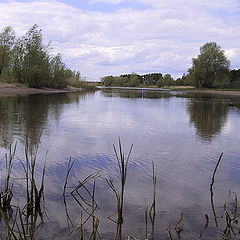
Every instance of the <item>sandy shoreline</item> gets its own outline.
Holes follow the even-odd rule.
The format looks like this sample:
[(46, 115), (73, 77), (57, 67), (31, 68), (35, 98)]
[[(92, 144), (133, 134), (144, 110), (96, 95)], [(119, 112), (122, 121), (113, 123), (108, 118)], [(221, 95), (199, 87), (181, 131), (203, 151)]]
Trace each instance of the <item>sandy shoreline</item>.
[(0, 96), (12, 95), (16, 95), (35, 94), (44, 94), (59, 93), (63, 93), (72, 92), (81, 91), (82, 89), (71, 87), (70, 87), (66, 89), (54, 89), (46, 88), (40, 89), (34, 88), (30, 88), (20, 85), (11, 84), (5, 83), (0, 83)]

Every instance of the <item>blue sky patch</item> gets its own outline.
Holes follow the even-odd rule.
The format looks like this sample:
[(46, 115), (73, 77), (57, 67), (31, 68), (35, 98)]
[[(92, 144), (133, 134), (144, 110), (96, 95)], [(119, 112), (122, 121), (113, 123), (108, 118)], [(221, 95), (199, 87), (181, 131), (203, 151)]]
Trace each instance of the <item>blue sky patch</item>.
[[(126, 1), (121, 3), (115, 4), (108, 3), (104, 2), (99, 2), (91, 3), (91, 0), (58, 0), (58, 1), (74, 7), (80, 9), (92, 11), (98, 11), (107, 13), (116, 11), (122, 9), (129, 8), (137, 10), (143, 10), (150, 9), (151, 7), (140, 3), (130, 2)], [(15, 2), (33, 2), (36, 0), (15, 0)], [(0, 0), (0, 2), (10, 2), (7, 0)]]
[(112, 12), (117, 10), (126, 8), (130, 8), (138, 10), (143, 10), (151, 8), (147, 6), (139, 3), (129, 2), (124, 2), (116, 4), (107, 3), (105, 2), (101, 2), (91, 3), (91, 1), (89, 0), (81, 0), (77, 1), (73, 0), (60, 0), (60, 2), (62, 2), (72, 6), (76, 8), (88, 10), (93, 11), (108, 12)]

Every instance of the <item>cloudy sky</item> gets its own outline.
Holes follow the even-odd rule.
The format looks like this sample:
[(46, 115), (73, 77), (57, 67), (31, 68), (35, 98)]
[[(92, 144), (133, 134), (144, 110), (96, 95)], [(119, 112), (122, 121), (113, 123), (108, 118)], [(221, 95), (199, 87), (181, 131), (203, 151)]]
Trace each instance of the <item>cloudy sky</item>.
[(23, 35), (35, 22), (43, 31), (44, 37), (46, 42), (51, 40), (54, 52), (62, 54), (64, 62), (71, 68), (79, 71), (90, 80), (98, 80), (105, 75), (116, 75), (135, 72), (141, 74), (152, 72), (171, 73), (175, 78), (182, 75), (191, 65), (191, 59), (199, 54), (199, 49), (205, 42), (215, 41), (224, 49), (226, 54), (231, 61), (231, 68), (240, 68), (240, 0), (43, 0), (39, 1), (31, 0), (0, 0), (0, 30), (9, 25), (14, 28), (18, 36)]

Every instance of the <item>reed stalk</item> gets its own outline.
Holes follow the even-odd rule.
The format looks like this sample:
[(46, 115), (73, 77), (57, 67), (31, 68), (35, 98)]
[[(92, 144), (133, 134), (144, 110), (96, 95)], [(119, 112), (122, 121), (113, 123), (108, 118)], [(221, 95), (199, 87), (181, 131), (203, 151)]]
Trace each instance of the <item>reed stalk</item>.
[(122, 151), (122, 147), (120, 137), (119, 140), (119, 155), (117, 152), (115, 145), (113, 145), (114, 151), (117, 161), (120, 174), (121, 187), (118, 189), (114, 186), (113, 181), (113, 179), (106, 179), (107, 182), (109, 186), (112, 190), (115, 195), (117, 202), (117, 212), (118, 216), (117, 225), (116, 238), (117, 240), (121, 240), (122, 238), (122, 234), (123, 214), (124, 194), (124, 193), (127, 175), (127, 169), (130, 156), (132, 151), (133, 145), (131, 145), (129, 152), (126, 159), (124, 152)]
[(149, 238), (148, 237), (148, 206), (146, 201), (146, 197), (145, 199), (145, 210), (144, 208), (145, 212), (145, 239)]
[(154, 239), (155, 227), (156, 210), (156, 190), (157, 178), (157, 174), (155, 174), (155, 170), (154, 163), (152, 160), (152, 175), (153, 191), (153, 199), (151, 207), (149, 213), (149, 215), (152, 227), (152, 240)]
[(11, 144), (9, 150), (9, 155), (6, 154), (5, 157), (6, 175), (5, 179), (4, 190), (0, 192), (0, 208), (5, 211), (10, 208), (11, 208), (11, 202), (13, 195), (13, 191), (12, 193), (13, 184), (10, 188), (10, 180), (12, 171), (13, 163), (15, 155), (17, 143), (16, 143), (12, 150)]
[[(95, 216), (95, 212), (98, 207), (98, 205), (95, 199), (96, 180), (100, 175), (101, 171), (89, 175), (81, 181), (78, 181), (77, 185), (72, 187), (68, 187), (69, 177), (75, 161), (70, 158), (67, 168), (67, 172), (63, 189), (63, 194), (65, 210), (66, 213), (68, 226), (70, 231), (70, 224), (71, 224), (72, 229), (70, 232), (70, 236), (74, 231), (79, 231), (78, 239), (82, 240), (85, 238), (84, 233), (84, 225), (92, 218), (92, 231), (89, 239), (95, 240), (98, 236), (100, 239), (100, 235), (98, 231), (99, 221), (97, 217)], [(81, 219), (80, 223), (75, 226), (72, 220), (68, 211), (67, 202), (67, 198), (71, 196), (81, 209)], [(93, 181), (93, 187), (91, 192), (87, 186), (88, 182)], [(87, 195), (90, 200), (83, 197), (83, 193), (87, 193)], [(87, 214), (85, 220), (83, 220), (83, 213)], [(67, 189), (72, 189), (68, 195), (67, 193)], [(88, 211), (90, 207), (91, 211)]]
[(75, 162), (76, 161), (71, 159), (73, 158), (70, 157), (67, 168), (67, 173), (66, 175), (64, 184), (63, 189), (63, 197), (65, 209), (66, 216), (67, 218), (67, 222), (69, 230), (70, 230), (70, 223), (73, 228), (74, 226), (74, 225), (70, 217), (68, 210), (66, 196), (67, 185), (70, 173), (73, 166)]
[(180, 240), (181, 240), (181, 234), (183, 230), (183, 213), (181, 213), (180, 219), (177, 223), (174, 228), (177, 235), (177, 238)]
[(210, 186), (210, 191), (211, 195), (210, 200), (211, 198), (211, 204), (214, 218), (216, 227), (218, 228), (218, 222), (215, 208), (214, 201), (214, 196), (213, 187), (215, 180), (215, 176), (219, 165), (223, 155), (223, 153), (221, 153), (221, 154), (216, 165), (212, 176), (212, 180)]

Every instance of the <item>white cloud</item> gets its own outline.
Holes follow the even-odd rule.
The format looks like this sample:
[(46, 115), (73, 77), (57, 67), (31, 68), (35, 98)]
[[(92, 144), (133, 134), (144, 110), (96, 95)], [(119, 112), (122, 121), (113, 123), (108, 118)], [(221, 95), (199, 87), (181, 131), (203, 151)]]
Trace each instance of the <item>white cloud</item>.
[(229, 49), (225, 50), (225, 55), (229, 58), (233, 58), (236, 54), (236, 50), (234, 49)]
[[(238, 45), (240, 37), (240, 19), (236, 12), (239, 8), (236, 0), (209, 1), (203, 0), (188, 1), (176, 0), (171, 1), (141, 0), (132, 2), (145, 4), (152, 7), (150, 9), (140, 10), (130, 8), (117, 10), (110, 13), (82, 10), (60, 2), (54, 0), (50, 1), (17, 2), (13, 1), (5, 3), (0, 3), (0, 29), (11, 24), (19, 36), (36, 23), (43, 29), (43, 33), (47, 41), (52, 40), (55, 52), (61, 52), (68, 66), (81, 71), (82, 75), (87, 76), (91, 79), (98, 79), (103, 76), (111, 74), (115, 75), (128, 72), (154, 72), (171, 73), (175, 77), (179, 76), (191, 66), (191, 58), (198, 54), (200, 46), (209, 41), (216, 41), (226, 52), (234, 67), (238, 67), (238, 63), (240, 59), (240, 53)], [(118, 0), (103, 0), (114, 4), (124, 1)], [(98, 1), (92, 0), (92, 3)]]

